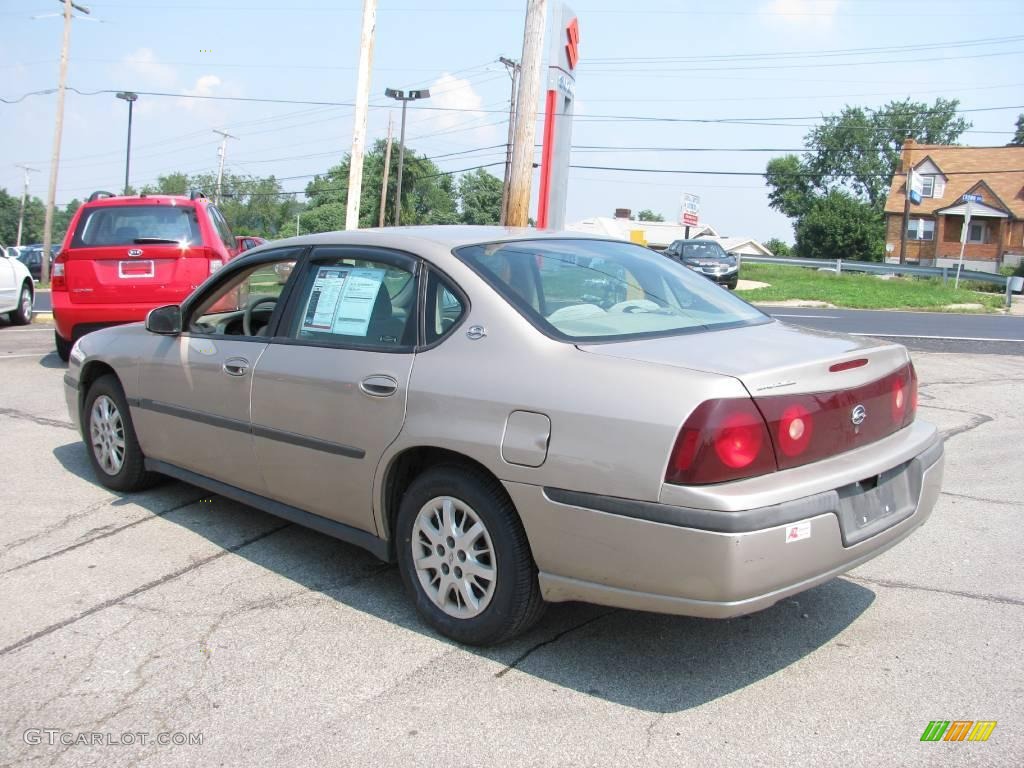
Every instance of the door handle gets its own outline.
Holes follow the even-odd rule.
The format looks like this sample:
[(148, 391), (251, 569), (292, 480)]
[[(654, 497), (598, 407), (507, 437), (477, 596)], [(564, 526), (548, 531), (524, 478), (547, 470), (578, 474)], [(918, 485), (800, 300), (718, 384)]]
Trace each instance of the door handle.
[(236, 357), (226, 360), (223, 364), (223, 371), (227, 374), (233, 376), (244, 376), (247, 372), (249, 368), (249, 361), (243, 358)]
[(396, 393), (398, 389), (398, 384), (397, 380), (390, 376), (382, 375), (374, 375), (363, 379), (359, 384), (359, 389), (365, 394), (372, 397), (387, 397)]

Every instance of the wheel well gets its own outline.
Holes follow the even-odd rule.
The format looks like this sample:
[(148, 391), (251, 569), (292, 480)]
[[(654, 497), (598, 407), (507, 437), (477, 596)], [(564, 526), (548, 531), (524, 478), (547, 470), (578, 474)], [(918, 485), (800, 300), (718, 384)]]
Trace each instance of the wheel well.
[(116, 373), (112, 367), (105, 363), (97, 361), (93, 361), (86, 364), (81, 373), (79, 379), (79, 407), (83, 403), (89, 389), (97, 379), (107, 374), (113, 375), (118, 378)]
[(34, 294), (35, 292), (33, 280), (30, 276), (23, 281), (23, 288), (27, 286), (34, 300)]
[(394, 554), (394, 530), (401, 499), (412, 482), (425, 471), (436, 466), (455, 465), (464, 467), (499, 482), (498, 478), (481, 463), (463, 454), (442, 448), (427, 446), (421, 446), (406, 450), (393, 459), (386, 474), (383, 497), (384, 507), (384, 518), (387, 528), (384, 534), (387, 538), (392, 557)]

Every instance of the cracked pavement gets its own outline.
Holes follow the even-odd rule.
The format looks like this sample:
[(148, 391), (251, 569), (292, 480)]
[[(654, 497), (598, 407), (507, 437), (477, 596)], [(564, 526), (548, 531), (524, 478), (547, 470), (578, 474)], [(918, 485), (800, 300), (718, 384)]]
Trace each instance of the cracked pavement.
[[(0, 541), (0, 766), (417, 765), (791, 765), (1014, 766), (1024, 763), (1024, 664), (1020, 652), (1024, 610), (1021, 443), (1024, 434), (1024, 358), (1007, 356), (917, 352), (914, 356), (921, 382), (921, 417), (937, 423), (948, 441), (945, 487), (932, 519), (906, 542), (843, 577), (749, 617), (719, 622), (639, 613), (578, 604), (554, 605), (530, 635), (497, 649), (472, 650), (444, 640), (419, 624), (396, 571), (361, 550), (186, 485), (170, 482), (135, 496), (116, 495), (93, 483), (84, 447), (69, 426), (61, 392), (63, 369), (49, 349), (49, 328), (33, 325), (30, 333), (0, 326), (0, 446), (3, 450)], [(26, 744), (23, 734), (29, 728), (56, 728), (75, 733), (202, 732), (201, 746)], [(998, 720), (987, 743), (921, 743), (922, 730), (931, 719)]]

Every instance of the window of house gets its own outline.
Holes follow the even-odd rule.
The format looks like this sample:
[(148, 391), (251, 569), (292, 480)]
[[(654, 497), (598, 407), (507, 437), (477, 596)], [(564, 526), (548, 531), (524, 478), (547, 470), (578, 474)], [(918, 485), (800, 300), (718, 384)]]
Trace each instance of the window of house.
[(922, 196), (930, 198), (934, 196), (935, 178), (934, 176), (922, 176)]
[(972, 222), (969, 228), (967, 242), (974, 244), (981, 244), (986, 242), (986, 233), (987, 228), (985, 222)]
[(935, 221), (931, 219), (911, 219), (908, 224), (907, 238), (913, 240), (922, 240), (929, 241), (934, 240), (934, 235)]

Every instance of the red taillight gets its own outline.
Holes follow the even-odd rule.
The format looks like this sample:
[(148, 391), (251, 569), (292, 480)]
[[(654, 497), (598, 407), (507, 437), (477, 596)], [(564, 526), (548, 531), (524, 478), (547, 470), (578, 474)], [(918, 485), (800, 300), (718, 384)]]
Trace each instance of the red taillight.
[(912, 363), (908, 363), (909, 373), (909, 407), (905, 416), (903, 425), (906, 426), (913, 422), (916, 417), (916, 412), (918, 405), (918, 380), (915, 369)]
[(775, 471), (775, 460), (764, 420), (750, 399), (723, 399), (704, 402), (694, 411), (680, 430), (671, 455), (666, 475), (666, 482), (690, 485), (710, 484), (749, 477)]
[(898, 375), (892, 378), (890, 386), (890, 402), (892, 419), (893, 423), (902, 426), (904, 422), (910, 399), (909, 386), (909, 377), (905, 371), (901, 371)]
[(61, 251), (51, 264), (51, 291), (66, 291), (67, 287), (65, 275), (65, 254)]

